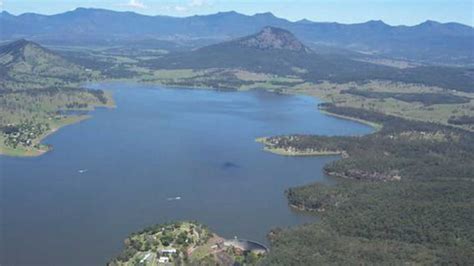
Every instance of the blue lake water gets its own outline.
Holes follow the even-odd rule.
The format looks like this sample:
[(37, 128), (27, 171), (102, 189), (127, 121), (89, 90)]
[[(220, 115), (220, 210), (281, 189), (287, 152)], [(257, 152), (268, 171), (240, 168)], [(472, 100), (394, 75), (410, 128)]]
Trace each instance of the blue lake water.
[(266, 235), (271, 228), (289, 226), (314, 221), (316, 217), (292, 211), (288, 206), (283, 192), (290, 187), (315, 182), (331, 182), (321, 173), (322, 166), (338, 157), (286, 157), (264, 152), (261, 145), (254, 141), (255, 137), (294, 133), (308, 133), (330, 135), (357, 135), (372, 132), (371, 128), (361, 124), (324, 115), (317, 111), (315, 99), (303, 96), (280, 95), (261, 91), (239, 92), (221, 92), (205, 90), (171, 89), (127, 83), (92, 84), (93, 88), (111, 89), (118, 107), (114, 109), (100, 109), (92, 112), (92, 118), (64, 128), (47, 138), (45, 142), (54, 146), (54, 150), (40, 157), (22, 158), (0, 157), (0, 265), (103, 265), (121, 250), (123, 241), (129, 233), (139, 230), (148, 225), (179, 219), (196, 220), (208, 225), (215, 232), (225, 237), (235, 236), (265, 242)]

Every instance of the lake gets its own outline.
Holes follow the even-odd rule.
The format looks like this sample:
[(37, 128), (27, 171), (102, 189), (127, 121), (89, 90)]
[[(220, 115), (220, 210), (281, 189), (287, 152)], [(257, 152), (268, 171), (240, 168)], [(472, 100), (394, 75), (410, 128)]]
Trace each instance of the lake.
[(0, 265), (103, 265), (111, 258), (118, 254), (127, 235), (148, 225), (180, 219), (196, 220), (207, 225), (218, 234), (225, 237), (238, 237), (264, 242), (267, 233), (274, 227), (285, 227), (315, 221), (317, 217), (292, 211), (288, 206), (284, 191), (290, 187), (315, 182), (332, 182), (322, 174), (322, 166), (339, 157), (286, 157), (264, 152), (261, 144), (254, 142), (255, 137), (295, 133), (308, 133), (330, 135), (358, 135), (373, 131), (369, 126), (321, 114), (316, 108), (318, 101), (307, 96), (280, 95), (262, 91), (236, 92), (221, 92), (208, 90), (174, 89), (128, 83), (90, 84), (94, 88), (111, 89), (117, 104), (116, 109), (101, 109), (91, 112), (92, 118), (64, 128), (47, 138), (45, 142), (54, 146), (54, 150), (40, 157), (24, 158), (0, 157), (0, 204), (1, 212)]

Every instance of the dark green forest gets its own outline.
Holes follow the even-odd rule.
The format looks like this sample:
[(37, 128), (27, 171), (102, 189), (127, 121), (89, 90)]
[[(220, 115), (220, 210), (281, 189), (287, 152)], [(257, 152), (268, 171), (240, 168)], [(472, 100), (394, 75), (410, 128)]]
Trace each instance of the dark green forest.
[(474, 134), (469, 132), (432, 123), (410, 121), (399, 118), (348, 107), (337, 107), (331, 104), (326, 104), (324, 108), (331, 112), (380, 123), (384, 125), (380, 131), (369, 135), (353, 137), (337, 137), (298, 135), (292, 137), (280, 136), (269, 138), (269, 140), (276, 139), (273, 148), (285, 148), (292, 147), (298, 150), (303, 150), (308, 148), (316, 150), (343, 151), (347, 152), (347, 157), (324, 166), (324, 171), (330, 175), (355, 179), (390, 180), (396, 175), (402, 179), (417, 180), (427, 180), (452, 178), (461, 179), (474, 179)]
[(453, 265), (469, 265), (474, 259), (474, 167), (474, 133), (430, 123), (411, 121), (358, 109), (335, 106), (331, 104), (323, 104), (325, 109), (333, 113), (355, 117), (382, 124), (384, 128), (372, 134), (358, 137), (292, 136), (274, 137), (278, 146), (302, 149), (310, 147), (317, 150), (342, 150), (348, 153), (345, 157), (325, 166), (325, 173), (339, 178), (336, 185), (330, 186), (317, 183), (286, 190), (290, 206), (317, 213), (322, 217), (320, 222), (285, 230), (277, 229), (270, 235), (272, 251), (263, 263), (268, 265), (323, 264), (401, 264), (411, 263)]
[(455, 125), (467, 125), (474, 124), (474, 116), (470, 116), (464, 115), (463, 116), (455, 117), (454, 116), (449, 119), (448, 122), (449, 123)]
[(291, 203), (303, 205), (320, 210), (321, 221), (286, 230), (276, 229), (270, 235), (271, 243), (271, 252), (263, 263), (267, 265), (368, 265), (399, 265), (403, 264), (446, 265), (470, 265), (474, 259), (474, 197), (472, 193), (474, 186), (473, 181), (450, 180), (440, 181), (414, 181), (384, 182), (342, 180), (335, 186), (316, 184), (291, 189), (286, 192)]

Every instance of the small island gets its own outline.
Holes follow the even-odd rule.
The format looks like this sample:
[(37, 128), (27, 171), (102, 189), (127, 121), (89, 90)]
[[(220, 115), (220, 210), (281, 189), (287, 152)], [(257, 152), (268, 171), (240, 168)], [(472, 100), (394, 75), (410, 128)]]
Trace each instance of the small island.
[(268, 251), (266, 247), (256, 242), (238, 239), (233, 239), (227, 240), (210, 231), (207, 227), (196, 222), (184, 221), (155, 225), (147, 228), (139, 232), (131, 234), (124, 242), (125, 247), (122, 253), (108, 263), (109, 266), (148, 265), (181, 265), (185, 264), (200, 265), (255, 265)]

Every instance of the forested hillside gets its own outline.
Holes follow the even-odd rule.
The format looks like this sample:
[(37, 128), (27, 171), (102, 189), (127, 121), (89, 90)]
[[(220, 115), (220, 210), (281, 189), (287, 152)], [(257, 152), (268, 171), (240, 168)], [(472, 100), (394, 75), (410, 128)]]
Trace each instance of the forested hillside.
[(62, 111), (69, 110), (87, 110), (99, 106), (112, 104), (110, 97), (100, 90), (90, 90), (82, 88), (77, 84), (92, 79), (97, 78), (99, 74), (67, 61), (59, 55), (33, 42), (22, 40), (0, 46), (0, 70), (1, 74), (0, 83), (0, 127), (0, 153), (12, 155), (37, 155), (46, 151), (50, 148), (40, 143), (41, 139), (61, 126), (83, 119), (83, 116), (71, 116), (63, 114)]
[(383, 125), (382, 129), (372, 134), (358, 137), (284, 136), (266, 139), (267, 147), (300, 150), (340, 151), (344, 157), (325, 166), (325, 172), (329, 175), (341, 178), (335, 186), (312, 184), (287, 190), (286, 194), (292, 207), (320, 214), (321, 222), (286, 230), (277, 230), (271, 234), (272, 251), (264, 263), (269, 265), (312, 264), (444, 264), (467, 265), (474, 259), (474, 197), (471, 192), (474, 188), (474, 133), (430, 123), (416, 122), (357, 109), (324, 105), (332, 113), (362, 119)]

